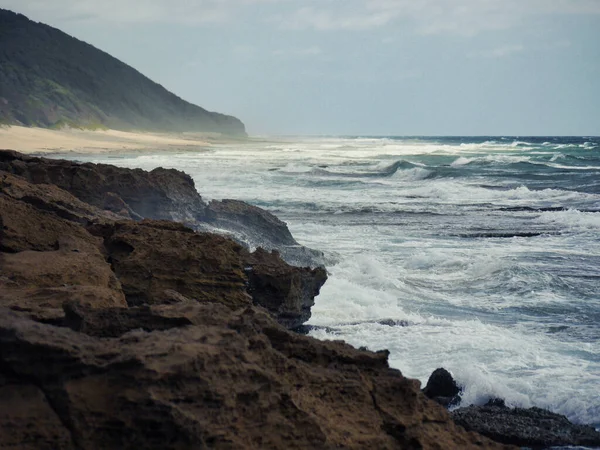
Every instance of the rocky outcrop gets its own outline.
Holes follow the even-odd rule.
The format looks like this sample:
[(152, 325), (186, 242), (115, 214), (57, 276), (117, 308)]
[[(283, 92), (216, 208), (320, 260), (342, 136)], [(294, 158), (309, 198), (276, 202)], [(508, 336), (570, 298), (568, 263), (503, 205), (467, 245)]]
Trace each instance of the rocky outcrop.
[(158, 168), (149, 172), (139, 169), (128, 169), (102, 164), (80, 164), (69, 161), (26, 156), (13, 151), (0, 150), (0, 170), (19, 176), (34, 184), (52, 184), (68, 192), (80, 200), (105, 212), (134, 220), (151, 219), (181, 222), (197, 231), (225, 234), (248, 248), (276, 249), (287, 262), (298, 267), (310, 266), (315, 267), (323, 264), (323, 253), (299, 245), (292, 236), (286, 224), (267, 211), (237, 200), (212, 201), (207, 205), (197, 191), (191, 176), (173, 169)]
[[(542, 449), (559, 446), (578, 446), (595, 447), (600, 446), (600, 433), (590, 426), (573, 424), (564, 416), (535, 407), (527, 409), (507, 407), (504, 400), (495, 397), (482, 406), (473, 405), (456, 409), (450, 413), (455, 422), (470, 431), (475, 431), (496, 441), (502, 443), (537, 449)], [(454, 406), (460, 403), (461, 389), (448, 371), (442, 368), (438, 368), (432, 374), (422, 393), (444, 406)]]
[(161, 220), (129, 220), (126, 208), (110, 211), (91, 205), (52, 184), (28, 182), (35, 174), (46, 173), (41, 166), (26, 179), (0, 170), (0, 448), (39, 449), (164, 449), (214, 448), (219, 449), (299, 449), (504, 448), (481, 436), (454, 425), (447, 411), (422, 395), (417, 382), (388, 367), (388, 353), (357, 350), (341, 342), (321, 342), (286, 329), (305, 319), (326, 275), (324, 270), (288, 266), (277, 253), (259, 249), (252, 253), (227, 237), (197, 232), (178, 223)]
[(219, 230), (227, 230), (231, 237), (248, 247), (259, 247), (269, 250), (276, 250), (290, 264), (301, 267), (306, 266), (316, 267), (324, 264), (324, 257), (323, 253), (300, 245), (293, 237), (285, 223), (272, 214), (265, 210), (238, 200), (225, 199), (221, 201), (211, 201), (207, 207), (203, 226)]
[(89, 234), (79, 222), (90, 220), (95, 217), (99, 222), (115, 218), (110, 214), (105, 214), (81, 202), (66, 192), (50, 185), (32, 185), (17, 177), (0, 172), (0, 213), (2, 228), (0, 239), (0, 305), (21, 311), (39, 320), (52, 322), (62, 318), (62, 303), (67, 300), (76, 300), (95, 307), (126, 306), (120, 283), (103, 255), (101, 240)]
[[(292, 333), (279, 326), (267, 314), (250, 307), (234, 311), (220, 304), (199, 304), (194, 302), (150, 307), (142, 314), (140, 308), (126, 309), (131, 325), (112, 332), (110, 337), (99, 337), (87, 327), (79, 331), (36, 323), (5, 310), (0, 312), (0, 373), (5, 377), (0, 392), (6, 393), (0, 414), (11, 421), (0, 436), (0, 447), (23, 442), (32, 444), (29, 448), (146, 448), (299, 449), (368, 448), (389, 449), (412, 448), (502, 448), (482, 437), (466, 432), (452, 423), (447, 412), (419, 393), (417, 381), (409, 380), (387, 366), (387, 352), (374, 353), (356, 350), (341, 342), (322, 342)], [(128, 331), (139, 320), (144, 329)], [(105, 310), (106, 314), (117, 314), (115, 310)], [(34, 423), (35, 433), (27, 433)]]
[(452, 376), (445, 368), (438, 368), (431, 375), (423, 392), (427, 397), (432, 399), (444, 406), (454, 405), (459, 403), (461, 390)]
[(454, 410), (451, 415), (455, 422), (466, 429), (478, 432), (498, 442), (537, 449), (541, 449), (559, 446), (571, 446), (600, 447), (600, 433), (590, 426), (572, 424), (565, 416), (535, 407), (527, 409), (507, 407), (497, 400), (483, 406), (471, 406)]
[[(314, 299), (319, 293), (320, 289), (327, 279), (326, 270), (320, 267), (314, 269), (308, 268), (298, 268), (285, 265), (277, 251), (268, 252), (260, 248), (245, 258), (246, 270), (248, 278), (248, 291), (252, 296), (255, 303), (266, 308), (280, 323), (290, 329), (295, 329), (302, 326), (311, 316), (311, 309), (314, 304)], [(278, 293), (275, 297), (272, 293)]]
[(133, 219), (148, 218), (160, 220), (168, 220), (193, 224), (205, 216), (206, 205), (195, 188), (193, 180), (185, 173), (172, 169), (158, 168), (150, 172), (139, 169), (128, 169), (102, 164), (79, 164), (71, 161), (32, 157), (11, 151), (0, 151), (0, 169), (19, 176), (34, 184), (52, 184), (68, 192), (82, 201), (98, 208), (128, 216)]

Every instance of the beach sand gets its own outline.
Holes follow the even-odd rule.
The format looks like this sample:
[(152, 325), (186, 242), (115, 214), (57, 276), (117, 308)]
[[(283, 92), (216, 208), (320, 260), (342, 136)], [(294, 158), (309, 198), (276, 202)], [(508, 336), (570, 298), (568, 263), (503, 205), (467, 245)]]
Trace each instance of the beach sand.
[(92, 131), (88, 130), (68, 129), (55, 130), (14, 126), (0, 127), (0, 149), (7, 149), (14, 150), (24, 153), (64, 153), (68, 152), (83, 153), (101, 153), (121, 151), (148, 150), (190, 150), (194, 148), (210, 146), (210, 142), (220, 141), (219, 135), (208, 133), (160, 133), (128, 132), (112, 130)]

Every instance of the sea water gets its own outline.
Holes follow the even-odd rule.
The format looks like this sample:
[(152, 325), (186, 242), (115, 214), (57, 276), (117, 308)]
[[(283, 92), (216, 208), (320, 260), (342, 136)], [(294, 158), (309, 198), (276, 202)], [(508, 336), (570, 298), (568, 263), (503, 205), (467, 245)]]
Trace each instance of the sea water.
[[(237, 198), (267, 209), (285, 221), (299, 243), (325, 252), (329, 277), (312, 310), (313, 336), (320, 339), (339, 339), (374, 350), (390, 349), (390, 364), (405, 375), (425, 382), (434, 369), (445, 366), (464, 387), (462, 405), (485, 403), (489, 398), (501, 397), (511, 406), (539, 406), (568, 416), (572, 421), (600, 426), (600, 139), (591, 137), (556, 138), (552, 137), (453, 137), (445, 138), (347, 137), (291, 138), (255, 138), (246, 143), (217, 144), (195, 150), (79, 157), (75, 159), (150, 169), (160, 166), (183, 170), (191, 175), (204, 199)], [(383, 318), (398, 322), (397, 326), (379, 323)]]

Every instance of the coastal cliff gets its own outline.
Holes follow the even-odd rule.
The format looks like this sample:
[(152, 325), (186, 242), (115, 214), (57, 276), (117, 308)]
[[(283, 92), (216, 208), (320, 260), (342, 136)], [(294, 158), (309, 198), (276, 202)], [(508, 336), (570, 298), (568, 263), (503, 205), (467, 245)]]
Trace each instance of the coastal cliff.
[[(274, 448), (382, 448), (509, 448), (455, 425), (446, 410), (420, 392), (419, 383), (388, 367), (388, 353), (359, 350), (341, 342), (323, 342), (288, 330), (307, 319), (312, 304), (327, 276), (322, 268), (289, 266), (276, 251), (252, 250), (225, 236), (192, 230), (194, 221), (232, 221), (245, 207), (236, 203), (224, 208), (206, 205), (184, 173), (161, 169), (151, 172), (28, 157), (14, 152), (0, 151), (0, 448), (45, 449), (152, 448)], [(254, 206), (240, 225), (252, 234), (265, 234), (270, 242), (288, 239), (283, 223)]]
[(59, 127), (63, 126), (170, 132), (192, 131), (221, 133), (227, 135), (246, 136), (244, 124), (234, 117), (209, 111), (183, 100), (129, 66), (106, 53), (84, 42), (78, 40), (50, 26), (32, 21), (20, 14), (0, 8), (0, 124), (46, 127)]

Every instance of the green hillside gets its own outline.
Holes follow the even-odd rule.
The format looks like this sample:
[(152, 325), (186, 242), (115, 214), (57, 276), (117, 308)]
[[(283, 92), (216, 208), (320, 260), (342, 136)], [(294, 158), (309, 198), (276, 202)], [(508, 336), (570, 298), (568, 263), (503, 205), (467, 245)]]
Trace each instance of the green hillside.
[(244, 125), (237, 118), (209, 111), (185, 101), (112, 56), (47, 25), (31, 21), (23, 15), (0, 9), (0, 123), (44, 127), (58, 127), (66, 125), (92, 128), (103, 127), (124, 130), (217, 132), (230, 135), (245, 135)]

